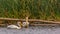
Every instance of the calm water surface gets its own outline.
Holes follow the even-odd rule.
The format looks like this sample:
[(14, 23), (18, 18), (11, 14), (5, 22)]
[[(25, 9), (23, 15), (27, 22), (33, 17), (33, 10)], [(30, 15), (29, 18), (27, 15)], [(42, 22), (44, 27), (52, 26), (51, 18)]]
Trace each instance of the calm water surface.
[(58, 26), (50, 27), (52, 26), (32, 26), (28, 28), (23, 28), (19, 30), (17, 29), (10, 29), (4, 28), (0, 28), (0, 34), (60, 34), (60, 27)]

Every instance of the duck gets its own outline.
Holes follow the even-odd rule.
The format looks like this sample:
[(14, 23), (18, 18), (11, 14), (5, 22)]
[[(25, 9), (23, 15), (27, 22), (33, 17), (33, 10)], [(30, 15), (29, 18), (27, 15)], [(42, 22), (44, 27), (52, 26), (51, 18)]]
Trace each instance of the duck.
[[(21, 22), (17, 22), (17, 25), (8, 25), (7, 28), (13, 28), (13, 29), (21, 29), (21, 25), (20, 24)], [(18, 25), (18, 26), (17, 26)]]

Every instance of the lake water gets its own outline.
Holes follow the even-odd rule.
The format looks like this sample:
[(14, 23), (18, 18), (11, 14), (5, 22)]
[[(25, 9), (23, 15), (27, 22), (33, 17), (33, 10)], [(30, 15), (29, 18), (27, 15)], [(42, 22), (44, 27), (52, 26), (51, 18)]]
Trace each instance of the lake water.
[(19, 29), (12, 29), (2, 28), (1, 26), (0, 30), (0, 34), (60, 34), (60, 27), (58, 26), (52, 26), (54, 27), (48, 26), (31, 26), (28, 28), (24, 28), (17, 30)]

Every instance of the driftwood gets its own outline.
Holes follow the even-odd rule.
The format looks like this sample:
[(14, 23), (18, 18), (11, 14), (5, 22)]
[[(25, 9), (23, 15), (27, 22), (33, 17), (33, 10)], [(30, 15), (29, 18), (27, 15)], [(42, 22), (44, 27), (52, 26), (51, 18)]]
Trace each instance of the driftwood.
[[(60, 22), (56, 21), (49, 21), (45, 20), (35, 19), (28, 19), (29, 22), (42, 22), (51, 23), (55, 23), (60, 24)], [(1, 22), (2, 20), (6, 20), (17, 21), (27, 21), (25, 19), (21, 19), (9, 18), (0, 18)]]
[(0, 20), (12, 20), (12, 21), (16, 20), (17, 21), (21, 19), (10, 18), (0, 18)]
[(44, 26), (53, 25), (51, 26), (58, 25), (60, 24), (29, 24), (35, 26), (35, 25), (42, 26), (40, 25)]
[(5, 26), (5, 24), (0, 24), (0, 26)]

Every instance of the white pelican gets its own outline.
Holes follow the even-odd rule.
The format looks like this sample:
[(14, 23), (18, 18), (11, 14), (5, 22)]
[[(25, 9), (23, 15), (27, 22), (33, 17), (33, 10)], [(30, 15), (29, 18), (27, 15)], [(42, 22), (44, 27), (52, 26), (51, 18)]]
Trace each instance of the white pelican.
[(21, 25), (19, 24), (22, 22), (17, 22), (17, 25), (19, 26), (13, 25), (8, 25), (7, 28), (12, 28), (17, 29), (21, 29)]

